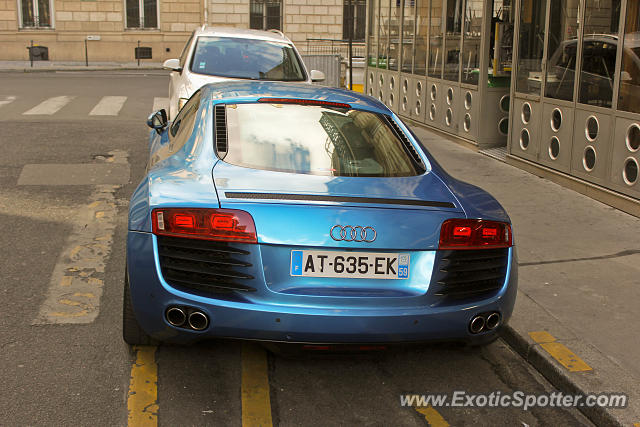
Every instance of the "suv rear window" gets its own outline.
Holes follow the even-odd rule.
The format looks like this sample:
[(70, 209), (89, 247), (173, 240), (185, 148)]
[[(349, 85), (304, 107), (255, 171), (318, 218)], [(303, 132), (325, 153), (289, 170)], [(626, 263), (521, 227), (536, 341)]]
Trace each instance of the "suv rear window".
[(364, 111), (308, 105), (255, 103), (226, 105), (228, 148), (224, 161), (236, 165), (255, 169), (314, 175), (364, 177), (395, 177), (414, 176), (423, 173), (422, 167), (415, 162), (409, 153), (408, 149), (392, 129), (383, 116)]
[(233, 78), (261, 80), (290, 81), (304, 81), (306, 77), (298, 57), (290, 44), (262, 40), (206, 36), (200, 36), (197, 41), (190, 68), (194, 73)]

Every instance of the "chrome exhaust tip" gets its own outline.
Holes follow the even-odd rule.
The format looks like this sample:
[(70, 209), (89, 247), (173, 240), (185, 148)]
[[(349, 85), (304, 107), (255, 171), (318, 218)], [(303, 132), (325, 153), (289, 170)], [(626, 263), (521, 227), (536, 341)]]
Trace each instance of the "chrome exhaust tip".
[(486, 328), (490, 330), (492, 330), (496, 328), (500, 325), (501, 321), (501, 318), (500, 313), (496, 312), (492, 312), (494, 313), (489, 314), (486, 319)]
[(209, 323), (208, 317), (203, 313), (199, 311), (193, 311), (188, 317), (188, 323), (191, 328), (195, 330), (200, 331), (206, 329)]
[(184, 325), (187, 319), (185, 311), (181, 308), (177, 307), (170, 307), (166, 312), (165, 316), (167, 321), (173, 326), (179, 327)]
[(469, 326), (469, 330), (474, 334), (480, 333), (484, 328), (485, 326), (485, 318), (479, 315), (472, 318), (472, 319)]

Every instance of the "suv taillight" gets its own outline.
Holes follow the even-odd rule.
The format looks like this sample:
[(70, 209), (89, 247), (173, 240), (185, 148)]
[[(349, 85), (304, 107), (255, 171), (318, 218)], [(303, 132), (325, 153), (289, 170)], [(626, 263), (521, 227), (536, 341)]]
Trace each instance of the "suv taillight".
[(508, 223), (471, 219), (448, 219), (442, 224), (441, 229), (439, 245), (439, 249), (472, 249), (495, 248), (503, 248), (512, 246), (512, 238), (511, 227)]
[(257, 243), (257, 238), (254, 221), (250, 214), (244, 211), (227, 209), (181, 208), (165, 208), (152, 210), (152, 227), (154, 235), (162, 235), (220, 241), (232, 241), (250, 243)]

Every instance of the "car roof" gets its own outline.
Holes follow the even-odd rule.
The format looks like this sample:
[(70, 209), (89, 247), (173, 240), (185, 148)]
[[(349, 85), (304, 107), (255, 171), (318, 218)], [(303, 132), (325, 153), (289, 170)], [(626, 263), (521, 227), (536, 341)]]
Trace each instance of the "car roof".
[(326, 87), (304, 83), (248, 80), (244, 81), (228, 81), (208, 84), (203, 86), (201, 90), (201, 99), (217, 102), (224, 101), (254, 101), (260, 98), (282, 98), (315, 100), (350, 104), (356, 108), (392, 115), (392, 113), (386, 106), (374, 98), (360, 93), (342, 89)]
[(271, 30), (267, 31), (246, 29), (231, 27), (204, 26), (197, 29), (194, 34), (196, 36), (213, 36), (250, 39), (273, 41), (279, 42), (292, 43), (283, 33), (277, 30)]

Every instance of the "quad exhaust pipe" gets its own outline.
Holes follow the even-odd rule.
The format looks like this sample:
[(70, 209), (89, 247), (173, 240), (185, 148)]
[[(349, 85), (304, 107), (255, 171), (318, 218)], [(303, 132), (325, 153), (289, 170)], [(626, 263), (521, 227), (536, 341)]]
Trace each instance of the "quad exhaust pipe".
[(178, 307), (170, 307), (166, 312), (166, 320), (173, 326), (179, 327), (184, 325), (187, 319), (187, 315), (183, 309)]
[(199, 311), (193, 311), (188, 318), (188, 323), (191, 328), (195, 330), (200, 331), (206, 329), (209, 323), (208, 317), (203, 313)]
[(172, 306), (167, 309), (165, 313), (165, 318), (169, 324), (175, 327), (179, 327), (201, 331), (205, 329), (209, 326), (209, 319), (207, 315), (200, 310), (182, 307)]
[(498, 312), (492, 312), (474, 316), (471, 320), (469, 324), (469, 331), (473, 334), (477, 334), (484, 331), (490, 331), (496, 329), (501, 323), (501, 314)]

